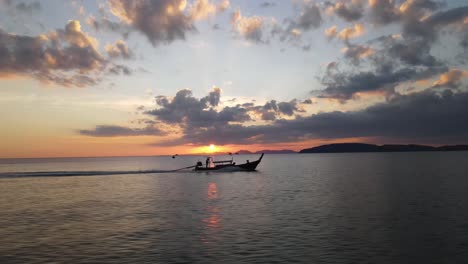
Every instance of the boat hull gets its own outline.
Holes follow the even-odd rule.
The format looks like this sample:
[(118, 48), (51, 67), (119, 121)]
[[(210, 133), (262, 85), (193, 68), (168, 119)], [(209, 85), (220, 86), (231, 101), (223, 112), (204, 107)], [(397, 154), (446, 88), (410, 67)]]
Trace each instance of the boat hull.
[(237, 164), (239, 165), (233, 164), (225, 164), (217, 165), (214, 167), (210, 168), (199, 166), (195, 167), (193, 171), (255, 171), (262, 159), (264, 154), (262, 152), (262, 154), (258, 160), (252, 162), (248, 162), (243, 164)]

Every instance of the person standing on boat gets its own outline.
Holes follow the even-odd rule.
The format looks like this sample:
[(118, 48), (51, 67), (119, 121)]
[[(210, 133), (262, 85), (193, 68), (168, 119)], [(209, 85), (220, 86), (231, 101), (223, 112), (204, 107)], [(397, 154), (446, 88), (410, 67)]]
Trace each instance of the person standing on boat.
[(206, 162), (206, 168), (208, 168), (210, 159), (210, 157), (207, 157)]

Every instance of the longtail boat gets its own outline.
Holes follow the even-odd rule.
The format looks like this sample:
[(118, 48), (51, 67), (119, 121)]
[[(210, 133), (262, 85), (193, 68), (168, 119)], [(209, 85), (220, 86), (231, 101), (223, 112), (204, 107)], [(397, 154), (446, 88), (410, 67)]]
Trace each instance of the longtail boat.
[(218, 171), (216, 170), (225, 171), (255, 171), (257, 166), (261, 161), (264, 155), (264, 153), (262, 153), (259, 159), (255, 161), (250, 162), (249, 160), (245, 161), (247, 162), (242, 164), (237, 164), (232, 160), (214, 161), (212, 157), (208, 157), (207, 160), (205, 167), (201, 161), (200, 161), (194, 166), (194, 170), (197, 171)]

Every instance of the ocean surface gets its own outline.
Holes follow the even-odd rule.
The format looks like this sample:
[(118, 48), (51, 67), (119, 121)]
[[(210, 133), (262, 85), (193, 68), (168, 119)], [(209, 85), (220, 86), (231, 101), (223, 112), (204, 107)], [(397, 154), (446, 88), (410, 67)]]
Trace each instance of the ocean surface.
[[(196, 156), (170, 157), (65, 158), (61, 159), (18, 159), (0, 160), (0, 263), (393, 263), (468, 263), (468, 152), (410, 153), (300, 154), (266, 155), (255, 172), (196, 172), (188, 171), (170, 172), (170, 170), (192, 165), (205, 158)], [(234, 158), (238, 163), (256, 159), (257, 155), (239, 155)]]

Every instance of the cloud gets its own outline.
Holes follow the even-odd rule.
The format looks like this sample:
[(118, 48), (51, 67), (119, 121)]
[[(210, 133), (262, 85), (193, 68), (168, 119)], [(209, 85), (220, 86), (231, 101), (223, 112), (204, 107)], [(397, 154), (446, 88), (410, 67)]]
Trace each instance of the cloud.
[(322, 138), (371, 137), (377, 137), (390, 138), (411, 141), (420, 138), (428, 138), (441, 143), (449, 141), (453, 138), (465, 139), (468, 134), (468, 125), (457, 126), (458, 122), (464, 122), (468, 117), (468, 104), (468, 93), (455, 94), (446, 90), (442, 94), (431, 91), (426, 92), (397, 96), (387, 102), (375, 105), (359, 111), (322, 113), (299, 120), (290, 121), (292, 127), (309, 127), (310, 131), (317, 137)]
[(119, 22), (113, 21), (106, 17), (95, 18), (94, 16), (90, 15), (86, 20), (86, 24), (87, 24), (92, 27), (95, 31), (105, 30), (115, 32), (121, 34), (126, 39), (132, 30), (132, 28), (130, 25)]
[(8, 0), (2, 0), (0, 3), (1, 4), (8, 8), (12, 11), (22, 15), (31, 15), (36, 12), (40, 11), (42, 7), (40, 2), (36, 1), (31, 2), (27, 3), (23, 2)]
[(332, 39), (338, 34), (337, 27), (338, 26), (332, 26), (328, 28), (324, 31), (325, 35), (328, 39)]
[(391, 56), (396, 59), (400, 59), (400, 61), (406, 64), (416, 66), (425, 66), (430, 67), (435, 66), (441, 64), (430, 52), (432, 46), (430, 42), (424, 40), (418, 39), (395, 39), (391, 38), (384, 43), (386, 48), (386, 52)]
[(344, 54), (345, 58), (349, 59), (351, 60), (353, 64), (358, 65), (360, 61), (360, 59), (367, 57), (371, 55), (375, 52), (371, 47), (362, 45), (356, 45), (348, 43), (346, 47), (341, 50)]
[(145, 113), (155, 117), (159, 120), (168, 124), (176, 124), (183, 125), (185, 128), (190, 129), (196, 127), (205, 127), (214, 124), (225, 124), (229, 122), (243, 122), (251, 119), (247, 112), (248, 110), (239, 105), (234, 107), (225, 107), (219, 111), (215, 110), (215, 108), (219, 103), (221, 90), (218, 88), (214, 88), (207, 96), (200, 99), (195, 98), (190, 90), (186, 89), (178, 91), (173, 99), (165, 96), (156, 96), (156, 102), (159, 108), (148, 111)]
[(209, 92), (208, 96), (204, 98), (201, 100), (203, 103), (208, 102), (209, 104), (210, 105), (215, 107), (216, 105), (217, 107), (220, 101), (221, 93), (221, 89), (217, 87), (214, 87), (212, 91)]
[[(303, 33), (318, 28), (322, 24), (322, 20), (320, 8), (315, 4), (308, 2), (303, 2), (300, 11), (295, 16), (286, 18), (280, 23), (273, 17), (255, 16), (244, 16), (239, 8), (231, 16), (231, 23), (232, 31), (236, 33), (239, 36), (250, 42), (258, 44), (269, 44), (272, 40), (276, 39), (282, 42), (286, 42), (294, 47), (302, 49), (304, 51), (310, 50), (311, 44), (303, 41)], [(264, 3), (260, 6), (265, 7), (270, 5)]]
[(438, 80), (433, 83), (433, 88), (444, 87), (457, 88), (460, 86), (462, 79), (468, 77), (468, 70), (452, 69), (451, 70), (445, 73), (441, 74)]
[[(435, 57), (432, 51), (441, 33), (447, 29), (453, 30), (455, 36), (464, 34), (459, 28), (468, 15), (468, 6), (435, 12), (442, 4), (431, 1), (409, 0), (404, 2), (398, 9), (393, 1), (376, 1), (370, 0), (370, 8), (377, 9), (370, 12), (383, 12), (393, 19), (387, 19), (385, 23), (401, 22), (402, 34), (397, 34), (380, 37), (362, 44), (353, 44), (348, 40), (363, 33), (364, 29), (357, 26), (343, 30), (338, 33), (336, 27), (332, 27), (326, 30), (325, 34), (330, 38), (337, 36), (344, 40), (345, 47), (341, 49), (348, 64), (345, 71), (327, 71), (322, 79), (322, 83), (326, 88), (317, 96), (337, 99), (343, 102), (354, 98), (361, 93), (372, 93), (377, 92), (385, 96), (395, 95), (395, 88), (401, 84), (433, 77), (448, 71), (451, 66), (452, 61)], [(455, 77), (457, 72), (453, 72), (451, 77)], [(384, 24), (384, 20), (378, 23)]]
[[(0, 74), (6, 75), (10, 74), (17, 75), (28, 75), (47, 82), (54, 82), (64, 85), (76, 83), (76, 80), (85, 79), (83, 76), (88, 73), (96, 73), (102, 71), (106, 64), (106, 61), (96, 49), (98, 44), (97, 40), (91, 37), (81, 30), (81, 27), (78, 21), (70, 20), (64, 29), (60, 29), (37, 36), (25, 36), (8, 33), (0, 29), (0, 52), (1, 56), (0, 65)], [(90, 84), (95, 82), (87, 81), (86, 83)]]
[(398, 9), (395, 4), (395, 1), (391, 0), (369, 0), (371, 22), (377, 25), (384, 25), (395, 22), (399, 21), (400, 14)]
[(272, 121), (284, 117), (292, 118), (295, 114), (304, 112), (296, 100), (292, 100), (288, 102), (278, 102), (275, 100), (268, 101), (263, 105), (256, 105), (253, 103), (238, 104), (234, 106), (220, 106), (221, 89), (215, 87), (208, 95), (199, 99), (194, 97), (191, 91), (186, 89), (178, 91), (175, 96), (171, 98), (164, 96), (157, 96), (156, 101), (158, 108), (146, 111), (145, 114), (153, 117), (156, 121), (169, 125), (176, 125), (182, 128), (183, 134), (187, 135), (210, 129), (214, 127), (228, 127), (234, 125), (238, 125), (253, 121), (258, 117), (265, 121)]
[(341, 1), (334, 3), (332, 3), (326, 2), (327, 8), (326, 7), (327, 12), (331, 14), (335, 14), (341, 18), (348, 22), (353, 22), (359, 20), (363, 17), (365, 4), (364, 6), (365, 1), (361, 0), (353, 0), (351, 1)]
[(325, 35), (329, 40), (334, 38), (337, 37), (342, 40), (346, 42), (350, 39), (352, 38), (356, 38), (363, 35), (365, 32), (365, 28), (364, 24), (360, 23), (356, 23), (358, 24), (355, 24), (351, 27), (347, 27), (338, 32), (337, 26), (332, 26), (328, 28), (324, 31)]
[[(464, 143), (468, 137), (468, 92), (437, 89), (430, 89), (405, 95), (396, 94), (385, 101), (363, 109), (345, 112), (341, 111), (325, 112), (309, 115), (302, 114), (298, 101), (280, 102), (271, 100), (262, 105), (247, 103), (221, 107), (220, 89), (213, 89), (206, 97), (194, 98), (190, 90), (180, 90), (174, 97), (156, 96), (157, 108), (144, 113), (153, 119), (140, 119), (137, 123), (148, 124), (143, 128), (136, 128), (117, 126), (99, 126), (91, 130), (79, 130), (80, 134), (90, 136), (112, 137), (119, 136), (164, 135), (168, 133), (154, 128), (155, 123), (165, 127), (181, 127), (181, 137), (174, 139), (165, 139), (153, 145), (170, 146), (186, 144), (203, 145), (210, 143), (221, 144), (259, 144), (297, 142), (315, 139), (328, 140), (326, 139), (371, 138), (382, 141), (387, 140), (405, 143), (418, 143), (429, 142), (433, 144)], [(263, 123), (252, 123), (256, 115), (261, 115)], [(313, 100), (307, 99), (303, 104), (311, 104)], [(447, 77), (452, 81), (460, 77)], [(414, 73), (404, 73), (409, 76)]]
[(272, 2), (264, 2), (259, 5), (261, 6), (259, 7), (266, 8), (272, 7), (276, 5), (276, 3)]
[(119, 19), (123, 23), (128, 25), (145, 35), (151, 43), (155, 46), (162, 43), (169, 43), (179, 39), (184, 40), (187, 32), (191, 32), (195, 31), (192, 19), (185, 11), (187, 4), (185, 0), (161, 0), (157, 1), (143, 0), (126, 1), (124, 0), (109, 0), (108, 2), (111, 13)]
[(231, 24), (234, 31), (247, 40), (257, 43), (265, 43), (268, 41), (264, 37), (263, 28), (265, 23), (264, 18), (257, 16), (246, 17), (242, 16), (240, 9), (238, 9), (231, 15)]
[(118, 22), (114, 22), (105, 16), (99, 20), (92, 17), (88, 17), (88, 23), (92, 25), (97, 29), (102, 28), (122, 33), (126, 37), (133, 29), (145, 35), (154, 47), (160, 44), (168, 44), (176, 40), (185, 40), (187, 33), (192, 33), (197, 31), (194, 23), (198, 20), (202, 20), (215, 15), (228, 9), (230, 5), (229, 0), (223, 0), (215, 4), (208, 0), (196, 0), (189, 4), (184, 0), (160, 0), (156, 1), (150, 0), (136, 0), (132, 1), (120, 0), (109, 0), (108, 3), (111, 14), (120, 20)]
[[(389, 56), (400, 59), (401, 62), (415, 66), (422, 66), (431, 67), (443, 65), (441, 61), (436, 59), (431, 53), (431, 49), (438, 39), (442, 31), (452, 25), (458, 25), (462, 24), (468, 15), (468, 7), (460, 7), (433, 13), (430, 12), (440, 7), (440, 4), (429, 1), (418, 1), (414, 0), (407, 2), (400, 7), (401, 12), (400, 16), (402, 23), (402, 33), (401, 38), (394, 38), (392, 37), (382, 38), (382, 42)], [(453, 32), (462, 38), (464, 31), (458, 32)]]
[(290, 117), (295, 114), (304, 112), (300, 107), (298, 101), (294, 99), (288, 102), (278, 102), (274, 100), (267, 101), (263, 106), (256, 106), (252, 104), (251, 106), (245, 106), (250, 112), (261, 117), (262, 120), (268, 121), (275, 120), (279, 118), (287, 116)]
[(189, 11), (190, 17), (193, 20), (201, 20), (214, 15), (220, 12), (222, 12), (229, 8), (230, 4), (229, 0), (224, 0), (217, 5), (216, 5), (212, 3), (208, 0), (195, 0)]
[[(132, 71), (127, 67), (123, 65), (116, 65), (100, 54), (98, 50), (99, 42), (94, 38), (82, 31), (80, 22), (75, 20), (70, 20), (63, 29), (59, 29), (36, 36), (32, 36), (20, 35), (8, 33), (0, 29), (0, 76), (30, 76), (43, 82), (68, 87), (83, 87), (95, 85), (102, 81), (102, 75), (108, 72), (115, 74), (121, 73), (128, 74)], [(109, 53), (111, 59), (118, 56), (126, 57), (130, 55), (129, 50), (123, 42), (118, 42), (113, 46), (106, 47)]]
[(156, 145), (171, 145), (188, 144), (205, 145), (209, 143), (222, 144), (260, 144), (303, 141), (313, 139), (323, 139), (372, 138), (395, 141), (406, 143), (418, 143), (429, 142), (433, 144), (466, 143), (468, 132), (468, 93), (461, 93), (455, 94), (447, 90), (440, 93), (429, 91), (407, 95), (397, 96), (390, 100), (358, 111), (340, 112), (340, 111), (320, 113), (304, 117), (299, 117), (290, 120), (280, 119), (265, 125), (244, 126), (240, 124), (216, 125), (202, 129), (195, 129), (185, 132), (184, 136), (178, 139), (161, 142)]
[(140, 136), (158, 136), (165, 135), (167, 134), (158, 129), (152, 126), (148, 126), (144, 128), (131, 128), (122, 126), (108, 125), (97, 125), (94, 129), (90, 130), (79, 130), (78, 133), (85, 136), (100, 137), (117, 137)]
[(29, 3), (27, 3), (21, 2), (16, 4), (15, 9), (16, 7), (16, 10), (22, 13), (30, 15), (33, 14), (33, 13), (41, 10), (41, 6), (40, 2), (36, 1), (33, 2)]
[(399, 10), (400, 13), (408, 17), (412, 17), (421, 18), (427, 15), (429, 11), (433, 11), (443, 6), (443, 3), (439, 2), (435, 2), (431, 0), (407, 0), (400, 5)]
[(133, 70), (128, 67), (124, 65), (116, 64), (111, 65), (113, 66), (108, 67), (108, 72), (111, 74), (116, 75), (120, 75), (122, 74), (127, 75), (131, 75), (133, 72)]
[(289, 28), (297, 28), (304, 31), (308, 31), (309, 30), (319, 28), (322, 23), (322, 18), (321, 14), (320, 9), (316, 4), (310, 3), (305, 3), (301, 12), (299, 16), (288, 22), (290, 23)]
[(343, 40), (347, 40), (351, 38), (355, 38), (360, 36), (364, 34), (365, 30), (364, 24), (358, 23), (351, 27), (345, 28), (339, 32), (337, 36), (341, 39)]
[(396, 86), (403, 82), (412, 81), (428, 78), (436, 74), (446, 71), (445, 67), (436, 68), (420, 69), (410, 67), (398, 69), (389, 69), (384, 67), (384, 68), (373, 71), (361, 71), (357, 73), (351, 73), (330, 71), (323, 77), (322, 82), (325, 86), (318, 96), (320, 98), (332, 98), (344, 101), (354, 98), (358, 93), (375, 92), (380, 92), (387, 95), (394, 94)]
[(118, 40), (113, 44), (107, 44), (105, 47), (106, 52), (107, 52), (109, 57), (112, 58), (120, 58), (129, 59), (132, 57), (132, 53), (129, 49), (126, 43), (122, 40)]

